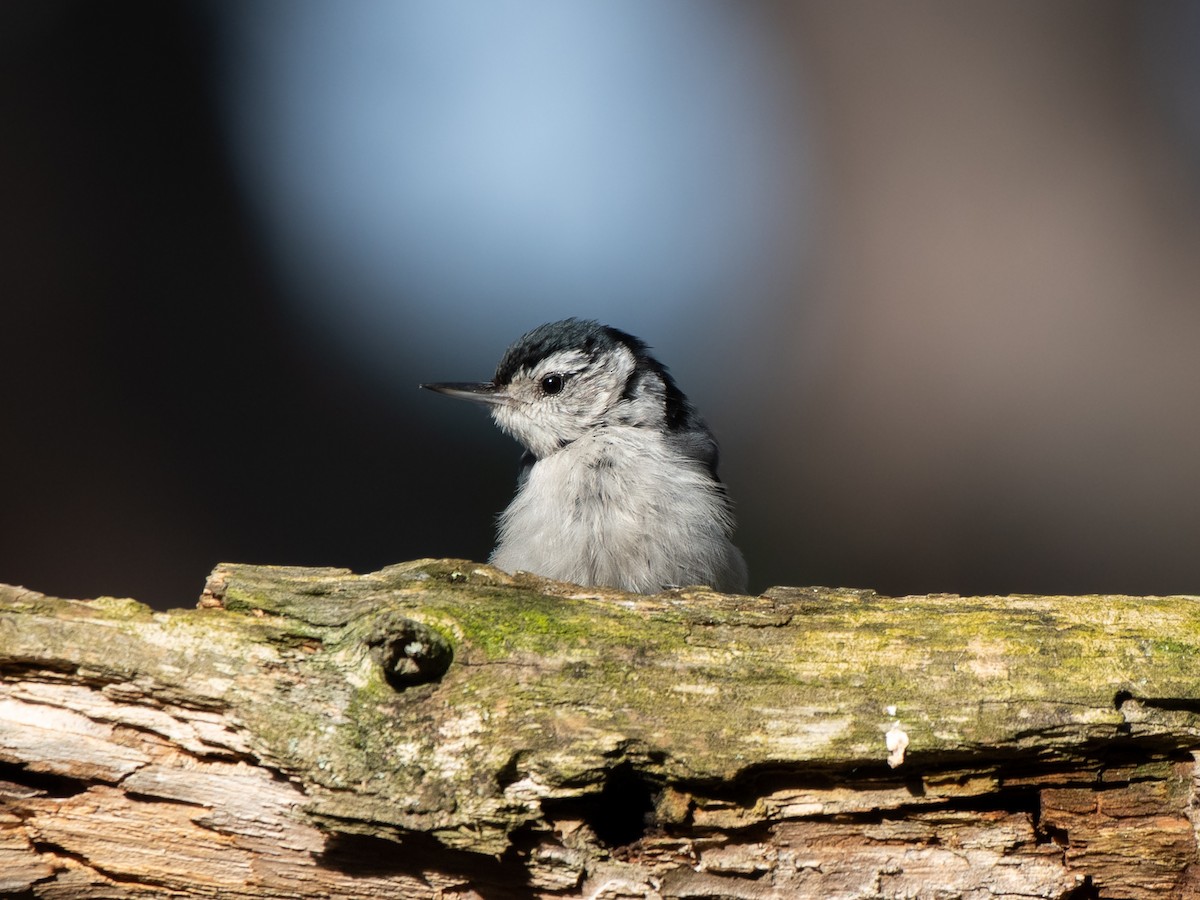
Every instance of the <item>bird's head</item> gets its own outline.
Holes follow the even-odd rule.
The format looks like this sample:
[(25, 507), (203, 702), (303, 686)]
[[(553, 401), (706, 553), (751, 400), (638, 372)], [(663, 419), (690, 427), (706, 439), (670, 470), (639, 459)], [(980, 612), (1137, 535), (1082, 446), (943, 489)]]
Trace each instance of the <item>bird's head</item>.
[(593, 321), (573, 318), (541, 325), (518, 339), (504, 354), (490, 383), (430, 383), (421, 386), (451, 396), (487, 403), (494, 420), (538, 458), (544, 458), (596, 428), (609, 424), (633, 425), (668, 429), (676, 426), (672, 419), (694, 415), (665, 368), (650, 355), (646, 344), (631, 335)]

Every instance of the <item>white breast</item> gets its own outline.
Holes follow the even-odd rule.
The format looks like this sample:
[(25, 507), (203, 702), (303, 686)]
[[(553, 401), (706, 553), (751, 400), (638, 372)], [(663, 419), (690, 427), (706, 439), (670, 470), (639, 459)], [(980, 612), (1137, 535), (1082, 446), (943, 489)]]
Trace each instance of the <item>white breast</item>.
[(523, 570), (578, 584), (611, 586), (644, 593), (675, 585), (706, 584), (725, 591), (745, 590), (745, 562), (729, 538), (734, 524), (723, 492), (702, 465), (679, 456), (654, 429), (612, 426), (596, 430), (534, 464), (522, 489), (500, 518), (498, 544), (491, 558), (494, 565), (509, 571)]

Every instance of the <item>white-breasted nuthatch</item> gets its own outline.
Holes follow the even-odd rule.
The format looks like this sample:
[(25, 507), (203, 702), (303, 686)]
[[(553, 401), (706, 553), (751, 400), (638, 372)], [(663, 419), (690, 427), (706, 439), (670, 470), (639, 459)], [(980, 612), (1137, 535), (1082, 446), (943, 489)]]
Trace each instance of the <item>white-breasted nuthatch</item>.
[(699, 583), (726, 592), (745, 592), (747, 575), (744, 559), (730, 539), (735, 526), (730, 502), (717, 475), (718, 447), (715, 438), (668, 372), (636, 337), (597, 322), (572, 318), (539, 326), (516, 341), (504, 354), (490, 383), (423, 383), (422, 388), (487, 404), (496, 423), (525, 447), (516, 496), (499, 518), (498, 541), (490, 562), (505, 571), (521, 570), (582, 585), (610, 586), (641, 593)]

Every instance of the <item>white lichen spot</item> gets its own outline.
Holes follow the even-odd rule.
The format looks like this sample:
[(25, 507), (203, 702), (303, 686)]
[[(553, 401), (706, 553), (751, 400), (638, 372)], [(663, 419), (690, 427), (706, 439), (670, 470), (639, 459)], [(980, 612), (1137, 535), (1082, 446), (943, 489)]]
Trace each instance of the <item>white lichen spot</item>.
[(486, 724), (480, 710), (471, 708), (461, 709), (457, 718), (447, 720), (438, 729), (440, 753), (440, 768), (443, 775), (447, 777), (458, 776), (466, 767), (466, 762), (480, 745), (481, 737), (486, 731)]
[(715, 696), (719, 694), (719, 690), (715, 685), (703, 684), (676, 684), (671, 687), (672, 691), (688, 694), (695, 694), (707, 696)]
[(1010, 675), (1008, 664), (1009, 655), (1007, 646), (1002, 642), (994, 641), (990, 642), (975, 638), (968, 645), (966, 649), (975, 655), (965, 663), (964, 668), (981, 680), (990, 680), (1007, 679)]
[(909, 738), (907, 734), (900, 726), (899, 721), (895, 721), (885, 735), (886, 747), (888, 751), (887, 762), (890, 768), (896, 768), (904, 762), (906, 751), (909, 744)]
[(757, 714), (762, 723), (761, 727), (738, 736), (739, 740), (749, 743), (769, 746), (774, 751), (798, 754), (818, 752), (827, 748), (853, 728), (854, 721), (851, 717), (829, 718), (826, 710), (810, 707), (797, 706), (788, 708), (770, 707), (753, 707), (752, 711)]

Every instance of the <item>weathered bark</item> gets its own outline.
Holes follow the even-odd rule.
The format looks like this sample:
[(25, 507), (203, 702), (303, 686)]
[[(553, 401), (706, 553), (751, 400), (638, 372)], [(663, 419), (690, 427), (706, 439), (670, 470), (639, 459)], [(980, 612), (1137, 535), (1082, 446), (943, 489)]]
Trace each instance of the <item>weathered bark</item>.
[(421, 561), (362, 576), (340, 571), (222, 565), (211, 576), (199, 609), (156, 613), (130, 600), (61, 601), (19, 588), (0, 588), (0, 896), (48, 898), (203, 897), (747, 897), (1197, 897), (1196, 751), (1200, 749), (1200, 599), (1185, 597), (881, 597), (861, 591), (779, 588), (753, 599), (689, 589), (651, 597), (581, 589), (455, 561)]

